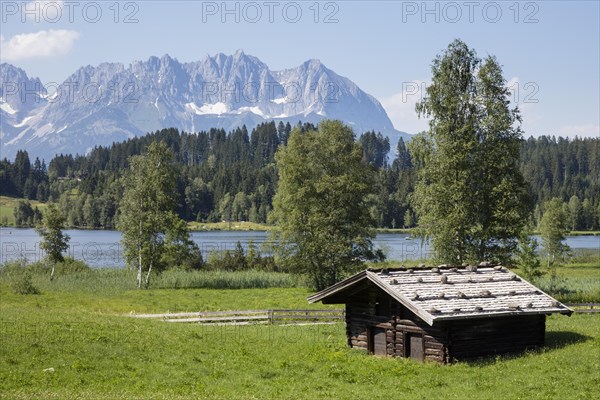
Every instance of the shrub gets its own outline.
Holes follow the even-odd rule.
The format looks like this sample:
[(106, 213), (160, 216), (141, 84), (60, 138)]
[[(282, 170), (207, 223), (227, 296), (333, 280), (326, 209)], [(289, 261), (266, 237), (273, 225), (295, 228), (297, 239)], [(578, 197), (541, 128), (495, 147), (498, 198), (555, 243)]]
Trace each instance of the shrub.
[(540, 261), (537, 255), (539, 245), (538, 244), (537, 240), (526, 231), (519, 239), (519, 246), (517, 250), (517, 263), (525, 278), (529, 280), (533, 280), (540, 277), (545, 273), (541, 269)]
[(19, 261), (13, 261), (7, 262), (1, 265), (0, 270), (0, 275), (8, 277), (20, 276), (27, 265), (26, 259)]
[(252, 270), (256, 271), (275, 272), (284, 272), (276, 262), (272, 255), (267, 255), (263, 256), (257, 251), (256, 247), (252, 241), (249, 241), (247, 253), (238, 240), (235, 250), (211, 251), (208, 255), (208, 259), (204, 269), (215, 271), (248, 271)]
[(23, 273), (12, 283), (12, 287), (13, 291), (17, 294), (26, 295), (35, 295), (40, 294), (40, 290), (33, 285), (31, 273), (28, 271), (23, 271)]
[(64, 261), (57, 263), (56, 268), (56, 272), (63, 275), (89, 271), (92, 269), (83, 261), (74, 259), (69, 257), (65, 257)]
[[(68, 257), (64, 257), (64, 260), (56, 263), (55, 268), (55, 273), (58, 275), (66, 275), (90, 271), (91, 269), (85, 262)], [(51, 261), (47, 258), (42, 259), (42, 260), (32, 263), (27, 266), (28, 270), (35, 274), (45, 274), (50, 273), (52, 266)]]

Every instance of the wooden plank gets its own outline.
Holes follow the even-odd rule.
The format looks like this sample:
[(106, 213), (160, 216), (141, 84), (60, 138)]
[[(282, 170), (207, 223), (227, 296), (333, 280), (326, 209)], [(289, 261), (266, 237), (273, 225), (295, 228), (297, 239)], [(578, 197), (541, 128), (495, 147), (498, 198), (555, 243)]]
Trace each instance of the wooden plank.
[(186, 317), (195, 316), (200, 317), (207, 316), (217, 316), (236, 315), (240, 315), (263, 314), (268, 313), (268, 310), (245, 310), (241, 311), (227, 311), (205, 312), (194, 312), (174, 313), (152, 314), (133, 314), (129, 316), (136, 318), (171, 318)]
[(307, 313), (305, 312), (314, 313), (330, 313), (337, 314), (346, 312), (342, 309), (271, 309), (270, 311), (274, 312), (274, 313), (278, 312), (291, 313)]
[(305, 321), (323, 321), (340, 320), (344, 318), (345, 310), (237, 310), (235, 311), (195, 312), (175, 313), (149, 314), (135, 314), (130, 316), (136, 318), (146, 318), (163, 319), (169, 322), (188, 322), (207, 323), (228, 321), (233, 322), (259, 322), (266, 320), (273, 322), (277, 322), (294, 321), (298, 322)]
[(351, 342), (353, 349), (354, 347), (358, 348), (362, 348), (367, 349), (367, 342), (365, 341), (358, 341), (352, 340)]
[(444, 348), (444, 344), (439, 342), (435, 342), (427, 341), (425, 343), (426, 348), (438, 349), (442, 349)]
[(426, 346), (425, 351), (425, 355), (433, 355), (441, 357), (443, 354), (443, 352), (441, 350), (428, 348)]
[(166, 319), (167, 322), (191, 322), (206, 323), (217, 322), (232, 321), (230, 322), (239, 321), (255, 321), (259, 320), (268, 321), (268, 315), (263, 315), (261, 316), (233, 316), (223, 317), (201, 318), (186, 318)]
[(576, 307), (577, 308), (582, 308), (584, 307), (592, 309), (595, 308), (600, 308), (600, 303), (566, 303), (565, 305), (570, 308)]

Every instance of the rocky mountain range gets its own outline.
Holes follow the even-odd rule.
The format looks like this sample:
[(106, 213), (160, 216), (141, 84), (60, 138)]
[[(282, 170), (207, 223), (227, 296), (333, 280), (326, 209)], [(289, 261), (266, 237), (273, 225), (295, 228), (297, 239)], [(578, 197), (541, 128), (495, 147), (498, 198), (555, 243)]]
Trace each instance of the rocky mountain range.
[(97, 145), (106, 145), (164, 128), (175, 127), (188, 132), (195, 132), (215, 127), (230, 130), (243, 125), (250, 129), (262, 122), (271, 120), (289, 122), (293, 125), (299, 121), (317, 123), (324, 118), (339, 119), (352, 126), (358, 136), (368, 130), (375, 130), (390, 138), (392, 149), (401, 135), (407, 140), (411, 135), (396, 130), (380, 103), (348, 79), (337, 74), (317, 60), (309, 60), (298, 67), (275, 72), (257, 58), (239, 51), (232, 55), (217, 54), (196, 62), (183, 63), (167, 55), (129, 64), (111, 63), (81, 67), (61, 84), (46, 88), (39, 79), (30, 77), (21, 69), (6, 63), (0, 65), (0, 130), (2, 157), (12, 159), (19, 149), (27, 150), (31, 158), (38, 157), (50, 160), (56, 153), (84, 154)]

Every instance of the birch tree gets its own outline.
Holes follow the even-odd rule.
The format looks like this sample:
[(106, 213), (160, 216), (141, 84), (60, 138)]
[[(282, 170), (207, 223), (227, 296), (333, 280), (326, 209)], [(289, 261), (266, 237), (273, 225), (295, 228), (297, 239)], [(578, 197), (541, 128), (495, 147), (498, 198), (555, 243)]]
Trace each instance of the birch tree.
[(43, 218), (43, 225), (35, 229), (42, 238), (42, 242), (40, 244), (40, 248), (46, 252), (47, 258), (51, 264), (51, 271), (50, 280), (53, 280), (55, 275), (55, 267), (58, 262), (64, 261), (63, 252), (67, 250), (69, 246), (68, 243), (70, 239), (69, 235), (65, 234), (63, 231), (65, 228), (65, 218), (52, 202), (48, 206)]
[(138, 156), (134, 156), (129, 159), (129, 169), (123, 179), (124, 193), (120, 206), (120, 214), (117, 228), (123, 233), (122, 243), (124, 248), (124, 254), (128, 267), (137, 269), (137, 283), (139, 288), (149, 285), (150, 277), (153, 270), (159, 267), (164, 241), (168, 231), (173, 228), (179, 218), (173, 211), (176, 204), (176, 193), (175, 170), (172, 159), (172, 153), (164, 143), (154, 142), (148, 148), (146, 154)]

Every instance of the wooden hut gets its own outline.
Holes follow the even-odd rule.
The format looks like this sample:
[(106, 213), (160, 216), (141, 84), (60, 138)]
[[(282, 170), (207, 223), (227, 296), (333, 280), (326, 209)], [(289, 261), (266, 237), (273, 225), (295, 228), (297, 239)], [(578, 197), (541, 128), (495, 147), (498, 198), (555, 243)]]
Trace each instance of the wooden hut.
[(320, 301), (326, 304), (345, 304), (347, 341), (350, 347), (367, 350), (371, 354), (414, 358), (420, 361), (428, 360), (443, 363), (485, 355), (521, 351), (544, 344), (546, 315), (555, 313), (571, 315), (572, 310), (506, 268), (483, 262), (477, 266), (456, 267), (442, 266), (426, 268), (405, 268), (376, 270), (368, 269), (309, 297), (309, 303)]

